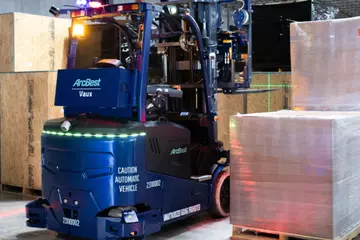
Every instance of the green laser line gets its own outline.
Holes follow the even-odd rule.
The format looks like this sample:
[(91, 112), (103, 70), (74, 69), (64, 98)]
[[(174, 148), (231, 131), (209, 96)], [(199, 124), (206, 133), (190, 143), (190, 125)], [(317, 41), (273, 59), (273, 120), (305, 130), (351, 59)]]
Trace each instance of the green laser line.
[[(271, 89), (272, 87), (281, 88), (285, 88), (292, 87), (292, 85), (290, 84), (271, 84), (271, 73), (267, 73), (267, 79), (268, 84), (251, 84), (251, 87), (268, 87), (266, 88)], [(272, 111), (271, 110), (271, 93), (269, 90), (268, 95), (268, 112)]]
[[(270, 100), (271, 96), (270, 91), (268, 93), (268, 112), (270, 112), (271, 108)], [(269, 72), (268, 74), (268, 89), (270, 89), (271, 83), (271, 76)]]
[(251, 84), (251, 87), (270, 87), (268, 86), (273, 87), (283, 87), (283, 88), (287, 87), (291, 87), (291, 84)]

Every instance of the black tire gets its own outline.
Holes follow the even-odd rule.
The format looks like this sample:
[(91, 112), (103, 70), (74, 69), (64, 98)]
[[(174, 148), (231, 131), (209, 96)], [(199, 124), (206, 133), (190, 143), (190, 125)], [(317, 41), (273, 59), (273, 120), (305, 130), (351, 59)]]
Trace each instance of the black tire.
[(212, 213), (213, 217), (218, 218), (224, 218), (229, 216), (230, 214), (230, 175), (229, 171), (221, 171), (217, 177), (213, 188), (212, 205)]
[(146, 238), (146, 236), (141, 236), (139, 237), (134, 237), (128, 238), (125, 240), (145, 240)]

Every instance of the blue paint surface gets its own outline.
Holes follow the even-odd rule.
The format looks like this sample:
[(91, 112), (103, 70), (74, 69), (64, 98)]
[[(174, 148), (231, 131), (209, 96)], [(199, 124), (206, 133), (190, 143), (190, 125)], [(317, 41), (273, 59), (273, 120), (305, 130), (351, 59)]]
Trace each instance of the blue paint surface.
[(55, 100), (55, 106), (76, 107), (113, 108), (128, 108), (132, 96), (131, 73), (129, 70), (117, 68), (103, 69), (82, 69), (60, 70), (58, 72), (57, 84)]
[[(105, 239), (105, 236), (129, 237), (130, 232), (134, 231), (141, 235), (148, 235), (160, 230), (161, 226), (209, 209), (211, 184), (176, 178), (149, 172), (145, 168), (145, 146), (146, 136), (130, 137), (123, 139), (117, 139), (74, 137), (43, 135), (42, 140), (42, 167), (43, 197), (48, 200), (52, 210), (34, 207), (34, 201), (27, 206), (27, 218), (37, 213), (42, 224), (33, 225), (40, 228), (45, 226), (49, 229), (60, 233), (89, 238)], [(103, 210), (115, 206), (134, 206), (138, 204), (144, 204), (148, 206), (148, 210), (138, 213), (139, 222), (127, 224), (120, 218), (99, 217), (98, 214)], [(63, 223), (65, 215), (64, 208), (71, 212), (71, 219), (75, 218), (73, 214), (76, 210), (78, 226), (70, 226)], [(161, 184), (151, 188), (151, 182), (160, 180)], [(168, 213), (172, 213), (169, 219), (163, 215)], [(118, 232), (111, 231), (118, 228)]]

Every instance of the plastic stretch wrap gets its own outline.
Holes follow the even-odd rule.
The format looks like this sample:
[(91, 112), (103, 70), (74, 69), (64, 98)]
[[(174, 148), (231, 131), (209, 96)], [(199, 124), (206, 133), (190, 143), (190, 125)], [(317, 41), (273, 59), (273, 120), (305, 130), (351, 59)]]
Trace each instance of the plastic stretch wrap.
[(360, 111), (360, 17), (352, 18), (311, 22), (293, 23), (290, 26), (292, 78), (293, 92), (292, 98), (294, 110), (343, 111)]
[(279, 111), (275, 112), (231, 116), (230, 120), (231, 158), (231, 223), (235, 225), (279, 232), (322, 238), (333, 239), (347, 234), (360, 225), (360, 112)]

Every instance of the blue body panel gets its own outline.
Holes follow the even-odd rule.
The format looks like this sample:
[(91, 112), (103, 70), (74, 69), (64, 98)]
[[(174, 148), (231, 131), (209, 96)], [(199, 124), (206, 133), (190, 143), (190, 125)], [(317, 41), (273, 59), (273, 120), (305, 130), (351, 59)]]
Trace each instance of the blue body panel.
[(125, 119), (130, 119), (132, 116), (132, 111), (136, 104), (136, 100), (138, 76), (139, 75), (137, 70), (132, 71), (119, 68), (104, 68), (102, 69), (73, 69), (59, 70), (56, 89), (55, 102), (55, 106), (63, 106), (65, 111), (65, 116), (86, 113), (98, 114), (102, 116), (112, 116), (121, 117)]
[(94, 113), (106, 116), (116, 116), (126, 118), (131, 118), (132, 114), (132, 109), (135, 105), (134, 98), (136, 95), (137, 78), (138, 74), (135, 74), (136, 70), (132, 71), (119, 68), (106, 68), (102, 69), (75, 69), (59, 70), (58, 73), (57, 85), (55, 99), (55, 106), (63, 106), (65, 109), (65, 115), (68, 115), (82, 113)]
[[(162, 175), (146, 171), (145, 164), (145, 146), (146, 136), (129, 137), (121, 139), (92, 138), (42, 135), (42, 168), (43, 196), (48, 201), (51, 208), (43, 213), (42, 222), (49, 229), (60, 233), (87, 238), (107, 239), (107, 237), (129, 237), (130, 232), (134, 230), (137, 234), (148, 235), (160, 230), (161, 226), (208, 209), (210, 204), (210, 192), (211, 184), (199, 182)], [(139, 222), (125, 225), (121, 219), (97, 216), (102, 210), (117, 206), (133, 206), (137, 204), (146, 204), (150, 209), (138, 214)], [(64, 223), (66, 216), (63, 208), (69, 208), (73, 215), (75, 209), (77, 212), (78, 226), (71, 226)], [(37, 209), (28, 204), (28, 211), (35, 213)], [(123, 229), (115, 233), (109, 229)], [(151, 184), (158, 181), (162, 184)], [(79, 205), (74, 205), (76, 200)]]
[(57, 86), (56, 90), (55, 103), (56, 106), (72, 107), (86, 107), (115, 108), (128, 108), (130, 104), (131, 94), (132, 90), (131, 85), (131, 71), (119, 68), (106, 68), (102, 69), (84, 69), (58, 70)]

